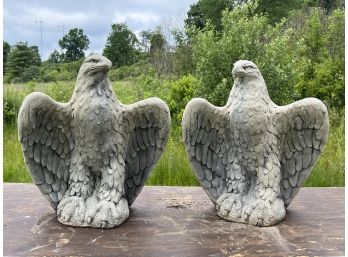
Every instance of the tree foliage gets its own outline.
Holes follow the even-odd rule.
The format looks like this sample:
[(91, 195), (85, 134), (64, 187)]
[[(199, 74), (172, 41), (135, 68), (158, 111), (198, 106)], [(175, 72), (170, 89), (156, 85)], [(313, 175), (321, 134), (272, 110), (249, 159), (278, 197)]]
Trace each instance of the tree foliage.
[(170, 91), (170, 98), (169, 96), (170, 102), (167, 104), (169, 104), (171, 115), (176, 123), (178, 123), (176, 125), (180, 124), (180, 123), (182, 119), (183, 112), (187, 103), (193, 98), (194, 94), (194, 90), (197, 85), (197, 80), (194, 76), (190, 75), (186, 76), (184, 76), (178, 80), (172, 83)]
[(85, 57), (84, 51), (88, 49), (89, 45), (90, 42), (88, 38), (84, 33), (82, 29), (75, 28), (70, 30), (69, 31), (58, 43), (61, 49), (64, 51), (63, 58), (65, 62), (77, 61), (78, 60)]
[(49, 56), (47, 61), (50, 63), (60, 63), (64, 61), (64, 54), (59, 53), (57, 50), (54, 50)]
[[(25, 74), (27, 80), (28, 79), (28, 68), (32, 66), (39, 66), (41, 63), (40, 57), (37, 46), (28, 46), (27, 42), (19, 42), (14, 45), (10, 52), (8, 56), (6, 72), (5, 76), (6, 76), (5, 80), (8, 81), (15, 79), (19, 81), (23, 81), (21, 77), (24, 71), (27, 71)], [(34, 78), (37, 74), (32, 72), (31, 77)], [(33, 70), (38, 71), (34, 68), (30, 70)]]
[(130, 65), (136, 62), (137, 58), (138, 50), (135, 48), (138, 44), (138, 40), (134, 33), (131, 31), (125, 23), (116, 23), (111, 25), (111, 31), (107, 39), (106, 45), (102, 53), (113, 63), (113, 67), (120, 67), (126, 65)]
[(297, 11), (292, 16), (273, 26), (266, 15), (257, 13), (258, 4), (248, 3), (237, 7), (231, 11), (224, 11), (222, 19), (222, 32), (220, 36), (209, 23), (204, 30), (197, 33), (193, 50), (193, 55), (196, 66), (196, 73), (199, 83), (195, 95), (201, 96), (216, 104), (221, 105), (225, 103), (233, 83), (231, 73), (233, 63), (238, 60), (243, 59), (251, 60), (257, 64), (261, 71), (268, 86), (268, 90), (273, 100), (278, 104), (285, 104), (297, 99), (310, 96), (317, 97), (324, 101), (329, 105), (340, 107), (344, 106), (344, 58), (343, 54), (344, 44), (344, 11), (337, 10), (329, 14), (319, 8), (311, 8), (306, 11)]
[[(302, 39), (303, 46), (299, 53), (299, 60), (297, 68), (298, 72), (298, 79), (295, 88), (298, 95), (305, 97), (313, 96), (325, 100), (331, 106), (340, 107), (344, 106), (344, 16), (344, 12), (338, 9), (334, 11), (329, 15), (325, 14), (324, 10), (317, 8), (311, 10), (306, 14), (308, 18), (304, 20), (299, 29), (296, 36)], [(297, 13), (302, 17), (303, 13)]]
[(221, 21), (222, 11), (226, 9), (233, 9), (233, 1), (229, 0), (199, 0), (198, 2), (190, 6), (190, 8), (187, 14), (187, 18), (184, 23), (189, 27), (192, 26), (198, 29), (203, 29), (206, 25), (209, 19), (211, 25), (213, 25), (218, 32), (222, 29)]
[(159, 30), (152, 32), (150, 36), (150, 53), (152, 53), (152, 54), (156, 52), (162, 52), (165, 50), (165, 46), (167, 42), (166, 41), (163, 35), (160, 30)]
[[(277, 22), (281, 21), (282, 18), (286, 18), (291, 12), (292, 11), (300, 9), (307, 6), (312, 6), (316, 5), (315, 0), (257, 0), (258, 4), (258, 6), (256, 10), (256, 13), (261, 14), (267, 14), (269, 21), (274, 24)], [(255, 0), (253, 1), (256, 2)]]
[(9, 53), (10, 53), (11, 49), (10, 44), (5, 41), (3, 41), (3, 75), (6, 71), (7, 61)]
[(145, 54), (146, 53), (150, 51), (150, 42), (152, 35), (153, 32), (150, 30), (144, 30), (139, 33), (140, 38), (140, 42), (141, 52), (142, 50)]

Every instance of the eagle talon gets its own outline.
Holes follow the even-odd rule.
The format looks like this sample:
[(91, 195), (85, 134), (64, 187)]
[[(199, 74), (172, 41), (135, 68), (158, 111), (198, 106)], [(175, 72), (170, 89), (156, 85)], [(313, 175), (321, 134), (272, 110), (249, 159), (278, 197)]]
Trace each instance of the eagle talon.
[(61, 223), (69, 225), (75, 225), (78, 223), (83, 222), (83, 218), (86, 211), (86, 207), (84, 199), (80, 197), (74, 196), (72, 197), (68, 197), (64, 199), (60, 203), (57, 208), (57, 213), (58, 219)]
[(121, 199), (117, 204), (111, 201), (102, 200), (98, 205), (97, 210), (93, 218), (93, 222), (91, 219), (90, 225), (93, 227), (109, 228), (114, 227), (119, 225), (128, 218), (129, 214), (129, 210), (127, 201), (125, 199)]

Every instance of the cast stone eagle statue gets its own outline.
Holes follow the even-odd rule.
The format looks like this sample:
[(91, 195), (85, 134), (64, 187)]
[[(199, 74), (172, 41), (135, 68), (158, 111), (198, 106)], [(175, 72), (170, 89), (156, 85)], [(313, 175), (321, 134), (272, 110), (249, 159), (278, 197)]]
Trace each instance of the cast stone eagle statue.
[(328, 138), (329, 122), (327, 108), (320, 100), (313, 98), (307, 98), (285, 106), (278, 106), (270, 99), (265, 82), (257, 66), (252, 61), (240, 60), (235, 63), (232, 72), (234, 84), (226, 105), (222, 107), (216, 107), (204, 99), (198, 98), (192, 100), (187, 104), (182, 119), (183, 137), (190, 161), (203, 188), (215, 205), (219, 216), (227, 220), (261, 226), (269, 226), (277, 223), (285, 217), (287, 208), (310, 173)]
[(58, 220), (64, 224), (76, 226), (84, 226), (109, 228), (117, 226), (127, 219), (129, 215), (129, 207), (141, 191), (150, 172), (159, 158), (166, 144), (170, 127), (170, 115), (168, 106), (161, 100), (157, 98), (151, 98), (128, 105), (123, 105), (116, 99), (107, 75), (112, 63), (101, 55), (91, 54), (83, 63), (79, 71), (75, 88), (71, 100), (67, 103), (59, 103), (42, 93), (35, 92), (28, 95), (25, 99), (19, 111), (18, 123), (19, 137), (27, 166), (34, 182), (51, 205), (57, 212)]

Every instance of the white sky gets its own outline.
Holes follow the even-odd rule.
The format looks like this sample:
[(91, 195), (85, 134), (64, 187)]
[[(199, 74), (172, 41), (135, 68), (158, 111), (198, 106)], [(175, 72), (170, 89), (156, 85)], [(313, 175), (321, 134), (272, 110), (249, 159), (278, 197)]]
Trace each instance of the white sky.
[(88, 52), (97, 52), (101, 53), (105, 45), (107, 37), (111, 30), (111, 24), (118, 22), (125, 22), (132, 31), (136, 34), (143, 30), (154, 29), (159, 25), (168, 24), (172, 26), (181, 26), (191, 4), (199, 0), (127, 0), (123, 1), (117, 0), (37, 0), (3, 0), (3, 40), (13, 45), (17, 42), (28, 42), (29, 45), (37, 45), (40, 49), (40, 24), (35, 22), (42, 20), (42, 49), (44, 60), (47, 59), (48, 55), (55, 49), (59, 50), (58, 41), (63, 35), (63, 25), (65, 33), (74, 27), (82, 28), (90, 41)]

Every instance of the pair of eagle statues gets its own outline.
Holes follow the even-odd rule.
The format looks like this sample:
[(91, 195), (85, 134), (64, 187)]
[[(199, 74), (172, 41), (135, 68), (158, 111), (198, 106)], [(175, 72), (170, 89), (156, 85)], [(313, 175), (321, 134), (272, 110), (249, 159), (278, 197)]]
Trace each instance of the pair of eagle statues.
[[(25, 161), (34, 182), (57, 213), (59, 222), (73, 226), (109, 228), (118, 226), (129, 217), (129, 208), (141, 191), (145, 182), (164, 149), (170, 129), (170, 114), (168, 106), (158, 98), (150, 98), (125, 106), (117, 100), (107, 76), (112, 64), (108, 59), (100, 55), (92, 54), (84, 61), (79, 71), (73, 95), (68, 103), (59, 103), (42, 93), (36, 92), (28, 95), (21, 106), (18, 119), (19, 139), (21, 143)], [(327, 108), (319, 99), (309, 98), (284, 106), (277, 106), (270, 98), (263, 78), (257, 66), (250, 61), (241, 60), (235, 63), (232, 72), (234, 83), (226, 105), (218, 108), (202, 98), (195, 98), (188, 103), (183, 114), (182, 126), (184, 143), (192, 166), (201, 185), (215, 206), (219, 216), (226, 220), (262, 226), (274, 225), (285, 217), (286, 209), (294, 198), (313, 167), (327, 140), (329, 125)]]

